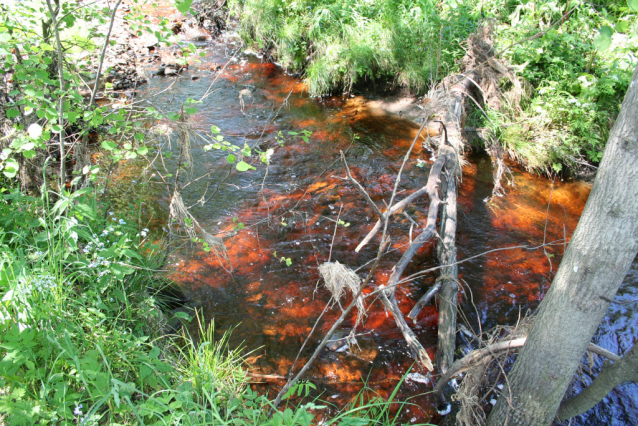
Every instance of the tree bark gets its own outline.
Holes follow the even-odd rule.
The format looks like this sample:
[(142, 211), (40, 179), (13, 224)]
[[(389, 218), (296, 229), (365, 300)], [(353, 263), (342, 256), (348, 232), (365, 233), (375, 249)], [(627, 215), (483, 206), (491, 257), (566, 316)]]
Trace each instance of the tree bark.
[(511, 371), (502, 394), (488, 419), (487, 424), (492, 426), (515, 425), (550, 425), (591, 339), (608, 308), (638, 251), (638, 68), (636, 68), (618, 118), (611, 132), (598, 173), (583, 214), (551, 286), (540, 305), (538, 314), (528, 338)]

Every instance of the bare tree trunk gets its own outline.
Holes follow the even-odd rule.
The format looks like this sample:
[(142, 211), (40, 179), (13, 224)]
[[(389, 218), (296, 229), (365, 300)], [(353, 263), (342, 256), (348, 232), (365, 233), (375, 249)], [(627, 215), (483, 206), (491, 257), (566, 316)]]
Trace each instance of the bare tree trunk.
[(596, 180), (581, 218), (552, 284), (540, 306), (538, 314), (528, 338), (510, 373), (502, 394), (488, 419), (488, 425), (496, 426), (511, 425), (549, 425), (555, 417), (560, 403), (593, 336), (625, 276), (638, 252), (638, 67), (630, 84), (618, 118), (612, 130)]

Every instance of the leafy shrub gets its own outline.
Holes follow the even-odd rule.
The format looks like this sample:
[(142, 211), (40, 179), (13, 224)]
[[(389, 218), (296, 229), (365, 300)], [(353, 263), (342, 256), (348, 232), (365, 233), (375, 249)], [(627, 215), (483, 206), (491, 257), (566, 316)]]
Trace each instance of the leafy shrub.
[[(628, 8), (626, 2), (618, 1), (597, 5), (585, 2), (552, 1), (508, 1), (505, 9), (500, 9), (501, 2), (485, 1), (485, 11), (499, 22), (496, 32), (497, 49), (502, 50), (513, 44), (503, 55), (512, 66), (516, 74), (533, 87), (520, 106), (521, 110), (514, 108), (502, 117), (501, 123), (507, 128), (502, 131), (502, 144), (530, 169), (545, 172), (560, 172), (565, 164), (572, 170), (588, 163), (597, 164), (601, 159), (610, 130), (616, 118), (636, 64), (635, 53), (638, 49), (638, 16)], [(528, 37), (545, 30), (542, 37), (524, 41)], [(560, 22), (565, 13), (575, 8), (568, 18)], [(547, 30), (551, 23), (558, 24)]]

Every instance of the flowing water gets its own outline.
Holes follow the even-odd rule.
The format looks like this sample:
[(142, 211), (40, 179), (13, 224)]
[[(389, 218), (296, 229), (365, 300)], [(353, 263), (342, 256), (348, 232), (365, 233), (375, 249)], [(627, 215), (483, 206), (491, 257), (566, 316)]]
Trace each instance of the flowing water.
[[(318, 273), (318, 266), (330, 258), (365, 274), (377, 252), (379, 236), (357, 254), (354, 249), (373, 226), (374, 213), (352, 185), (342, 179), (345, 175), (338, 153), (344, 150), (352, 171), (380, 207), (389, 200), (403, 156), (420, 126), (376, 109), (363, 97), (310, 98), (299, 80), (255, 56), (237, 53), (211, 88), (215, 91), (200, 104), (192, 122), (196, 129), (209, 135), (211, 125), (218, 126), (227, 141), (274, 150), (269, 166), (255, 163), (256, 170), (228, 175), (227, 153), (204, 152), (196, 140), (192, 145), (193, 166), (189, 179), (208, 174), (183, 189), (185, 204), (193, 205), (192, 213), (210, 233), (224, 237), (234, 272), (230, 275), (213, 255), (197, 247), (182, 247), (171, 257), (171, 276), (208, 319), (214, 319), (217, 333), (232, 330), (231, 344), (253, 349), (248, 358), (253, 373), (286, 376), (301, 346), (330, 298)], [(551, 282), (565, 248), (563, 239), (571, 237), (591, 187), (583, 182), (553, 182), (516, 170), (506, 196), (492, 199), (492, 164), (485, 154), (469, 154), (459, 191), (457, 244), (459, 260), (488, 252), (458, 266), (463, 289), (460, 295), (460, 322), (485, 330), (499, 324), (512, 324), (529, 309), (536, 308)], [(362, 388), (362, 383), (387, 398), (413, 363), (400, 332), (379, 301), (369, 297), (366, 321), (357, 328), (359, 347), (348, 351), (325, 350), (305, 378), (316, 384), (323, 400), (342, 406)], [(210, 87), (217, 65), (224, 65), (240, 43), (230, 32), (215, 42), (206, 44), (207, 56), (179, 79), (151, 78), (141, 94), (159, 109), (176, 111), (187, 98), (199, 99)], [(634, 304), (613, 305), (594, 340), (614, 353), (629, 350), (636, 335), (636, 313)], [(625, 384), (615, 391), (590, 415), (579, 418), (579, 424), (636, 424), (636, 384)], [(404, 382), (395, 398), (413, 402), (402, 416), (404, 422), (441, 422), (428, 395), (433, 383)], [(405, 215), (397, 215), (390, 227), (391, 251), (383, 258), (373, 278), (372, 288), (385, 283), (395, 262), (418, 230)], [(426, 184), (432, 153), (419, 147), (407, 163), (399, 187), (399, 199)], [(430, 303), (411, 326), (430, 355), (434, 360), (438, 316), (436, 306)], [(405, 315), (432, 284), (439, 274), (433, 271), (398, 288), (396, 296)], [(310, 356), (316, 344), (340, 314), (337, 305), (326, 311), (296, 364), (297, 371)], [(138, 195), (144, 199), (143, 215), (150, 217), (166, 217), (169, 196), (159, 188)], [(429, 242), (418, 252), (404, 276), (435, 266), (434, 242)], [(404, 211), (421, 227), (426, 221), (428, 201), (425, 196)], [(638, 270), (632, 269), (617, 299), (636, 299)], [(253, 386), (274, 396), (284, 381), (271, 379)], [(493, 250), (516, 246), (537, 246), (545, 242), (558, 242), (544, 249)], [(133, 176), (138, 169), (133, 165), (122, 165), (119, 176)], [(308, 143), (288, 132), (312, 131)], [(344, 322), (343, 333), (353, 329), (354, 319)], [(215, 195), (203, 204), (197, 201)], [(337, 218), (344, 223), (334, 228)]]

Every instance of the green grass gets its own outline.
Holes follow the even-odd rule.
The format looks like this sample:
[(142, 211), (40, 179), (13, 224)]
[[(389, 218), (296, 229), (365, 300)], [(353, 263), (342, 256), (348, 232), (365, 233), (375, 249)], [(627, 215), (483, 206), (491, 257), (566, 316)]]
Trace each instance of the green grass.
[(351, 89), (359, 82), (388, 79), (422, 93), (444, 73), (457, 69), (456, 60), (464, 55), (459, 43), (475, 29), (475, 23), (468, 17), (466, 8), (452, 9), (429, 0), (384, 0), (380, 1), (304, 0), (289, 2), (281, 0), (236, 0), (231, 7), (240, 16), (242, 36), (247, 43), (268, 51), (271, 56), (291, 71), (304, 73), (311, 94), (320, 95)]
[(4, 196), (0, 204), (0, 386), (0, 416), (4, 416), (6, 424), (209, 424), (210, 416), (217, 412), (232, 413), (227, 406), (242, 398), (246, 389), (242, 358), (239, 352), (228, 350), (225, 340), (213, 342), (211, 329), (202, 325), (202, 335), (196, 344), (192, 339), (161, 334), (167, 319), (156, 302), (158, 280), (154, 278), (155, 248), (144, 240), (146, 231), (138, 232), (123, 219), (108, 215), (106, 221), (99, 218), (91, 194), (81, 192), (48, 206), (47, 200), (25, 197), (16, 192)]

